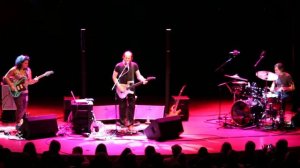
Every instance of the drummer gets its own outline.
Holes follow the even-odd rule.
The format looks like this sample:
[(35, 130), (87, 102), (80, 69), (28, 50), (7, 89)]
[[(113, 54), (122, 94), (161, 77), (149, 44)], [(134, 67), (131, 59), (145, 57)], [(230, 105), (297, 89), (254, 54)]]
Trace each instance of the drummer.
[(292, 77), (289, 73), (285, 72), (283, 63), (279, 62), (274, 65), (274, 70), (276, 75), (278, 75), (278, 78), (272, 82), (270, 89), (271, 92), (273, 92), (278, 95), (279, 99), (280, 97), (282, 101), (282, 105), (283, 115), (286, 108), (286, 103), (291, 99), (292, 95), (292, 93), (295, 89), (294, 81), (293, 81)]

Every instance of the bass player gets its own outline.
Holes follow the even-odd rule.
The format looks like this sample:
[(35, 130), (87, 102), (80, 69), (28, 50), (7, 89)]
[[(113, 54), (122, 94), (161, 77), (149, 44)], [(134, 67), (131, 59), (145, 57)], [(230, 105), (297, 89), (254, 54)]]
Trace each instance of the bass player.
[[(10, 91), (13, 92), (19, 92), (21, 93), (17, 95), (19, 96), (14, 96), (13, 95), (16, 106), (16, 129), (18, 132), (23, 122), (23, 118), (25, 115), (27, 109), (28, 101), (28, 85), (30, 85), (34, 84), (38, 82), (38, 78), (36, 78), (32, 79), (32, 73), (30, 68), (29, 67), (29, 63), (30, 57), (26, 55), (21, 55), (16, 58), (15, 62), (15, 66), (14, 66), (7, 72), (3, 78), (4, 82), (9, 85)], [(16, 85), (17, 82), (20, 85)]]

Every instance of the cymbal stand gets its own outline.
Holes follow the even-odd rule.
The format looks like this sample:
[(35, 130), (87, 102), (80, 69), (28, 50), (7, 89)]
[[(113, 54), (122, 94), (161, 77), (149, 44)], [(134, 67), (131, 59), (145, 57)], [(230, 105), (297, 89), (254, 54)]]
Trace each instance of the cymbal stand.
[[(228, 84), (228, 82), (225, 82), (220, 84), (217, 86), (221, 86), (225, 85), (233, 96), (234, 97), (233, 99), (233, 103), (235, 102), (236, 92), (232, 90)], [(227, 121), (228, 120), (227, 117), (228, 119), (227, 115), (229, 114), (225, 114), (224, 120), (225, 120), (223, 124), (223, 125), (216, 129), (218, 129), (224, 127), (230, 126), (232, 124), (228, 124)], [(218, 119), (219, 121), (219, 125), (221, 122), (220, 120), (223, 118), (220, 116), (221, 114), (220, 115), (221, 111), (221, 96), (218, 97), (220, 97), (219, 100), (220, 98), (219, 105), (219, 115)], [(222, 95), (220, 93), (218, 94)], [(220, 92), (220, 90), (218, 91)]]
[(229, 87), (227, 82), (223, 82), (225, 83), (222, 83), (218, 85), (219, 89), (219, 106), (218, 113), (218, 117), (219, 125), (222, 118), (221, 115), (221, 100), (222, 102), (221, 97), (221, 89), (220, 88), (222, 87), (219, 87), (225, 85), (229, 90), (231, 94), (232, 92), (232, 91), (230, 87)]
[(267, 117), (270, 118), (271, 122), (271, 128), (274, 129), (276, 128), (276, 120), (277, 112), (275, 108), (274, 107), (273, 102), (268, 102), (268, 99), (266, 95), (265, 98), (264, 109), (264, 115), (266, 116), (262, 117), (262, 119), (266, 119)]
[(284, 122), (285, 110), (283, 107), (283, 102), (284, 104), (283, 99), (283, 93), (282, 89), (279, 93), (278, 98), (279, 96), (279, 102), (280, 106), (279, 115), (280, 121), (279, 119), (280, 125), (283, 125), (285, 121)]

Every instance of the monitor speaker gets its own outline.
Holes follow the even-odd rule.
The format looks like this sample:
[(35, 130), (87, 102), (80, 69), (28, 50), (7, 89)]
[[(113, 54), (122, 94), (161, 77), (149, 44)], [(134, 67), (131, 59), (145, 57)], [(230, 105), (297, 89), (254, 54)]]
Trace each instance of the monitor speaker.
[(40, 138), (51, 137), (56, 136), (56, 134), (58, 130), (57, 120), (56, 115), (54, 115), (50, 114), (52, 115), (34, 116), (30, 116), (25, 118), (23, 123), (21, 127), (21, 132), (23, 136), (23, 138), (28, 139), (35, 139)]
[(170, 117), (160, 118), (152, 121), (150, 125), (144, 130), (144, 132), (148, 139), (153, 139), (159, 141), (164, 141), (166, 140), (179, 138), (180, 134), (184, 132), (184, 131), (181, 118), (180, 116), (172, 116)]

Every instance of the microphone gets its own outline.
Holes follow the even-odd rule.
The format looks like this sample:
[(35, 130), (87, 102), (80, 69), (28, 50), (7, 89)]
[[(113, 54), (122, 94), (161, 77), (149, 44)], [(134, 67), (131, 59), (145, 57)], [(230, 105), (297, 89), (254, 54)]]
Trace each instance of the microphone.
[(267, 52), (263, 51), (262, 51), (260, 55), (260, 56), (259, 60), (255, 63), (254, 67), (256, 67), (262, 59), (263, 58), (265, 57), (265, 53)]
[(260, 55), (260, 57), (264, 57), (265, 55), (265, 51), (262, 51)]
[(236, 56), (240, 54), (240, 51), (236, 50), (234, 50), (228, 53), (234, 56)]

